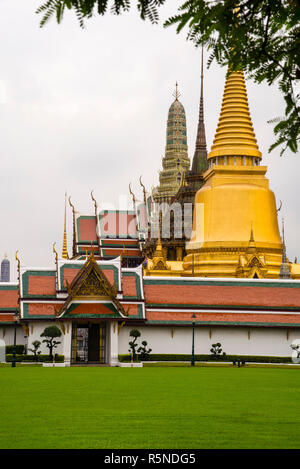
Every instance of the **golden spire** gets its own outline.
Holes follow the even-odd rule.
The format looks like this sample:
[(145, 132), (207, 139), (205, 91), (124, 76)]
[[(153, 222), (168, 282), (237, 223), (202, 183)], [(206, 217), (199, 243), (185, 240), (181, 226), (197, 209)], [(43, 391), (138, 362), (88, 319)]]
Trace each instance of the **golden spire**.
[(164, 254), (161, 240), (161, 236), (160, 225), (158, 228), (158, 238), (155, 251), (153, 255), (152, 262), (152, 266), (151, 270), (168, 270), (168, 268)]
[(220, 156), (249, 156), (261, 158), (261, 153), (258, 147), (249, 110), (247, 94), (243, 71), (232, 72), (228, 71), (227, 74), (221, 111), (218, 126), (213, 144), (210, 152), (207, 158), (212, 158)]
[(62, 254), (62, 258), (67, 259), (69, 259), (67, 247), (67, 241), (66, 224), (66, 214), (67, 198), (67, 194), (65, 194), (65, 206), (64, 223), (64, 230), (63, 243)]
[(155, 258), (156, 257), (160, 255), (164, 255), (162, 254), (163, 252), (161, 238), (161, 234), (160, 225), (158, 228), (158, 238), (156, 246), (155, 254)]
[(250, 254), (256, 252), (256, 246), (254, 236), (253, 226), (253, 222), (251, 222), (251, 230), (249, 242), (247, 252), (248, 253)]

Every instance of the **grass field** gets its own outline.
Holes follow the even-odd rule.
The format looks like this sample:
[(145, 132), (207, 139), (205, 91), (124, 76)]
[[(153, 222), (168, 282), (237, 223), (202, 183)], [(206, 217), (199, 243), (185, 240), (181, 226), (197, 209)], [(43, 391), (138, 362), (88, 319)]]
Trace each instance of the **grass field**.
[(238, 448), (300, 448), (300, 374), (298, 369), (201, 367), (176, 367), (131, 369), (121, 368), (61, 368), (5, 367), (0, 369), (0, 448), (104, 448), (115, 449), (140, 448), (163, 449)]

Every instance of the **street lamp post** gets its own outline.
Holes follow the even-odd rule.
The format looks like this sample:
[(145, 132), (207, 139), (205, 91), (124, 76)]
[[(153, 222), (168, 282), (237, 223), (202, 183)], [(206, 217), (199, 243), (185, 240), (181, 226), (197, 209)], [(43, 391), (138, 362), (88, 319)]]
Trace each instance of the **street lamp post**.
[(193, 319), (192, 326), (192, 353), (191, 366), (195, 366), (195, 361), (194, 344), (194, 340), (195, 324), (195, 318), (196, 318), (195, 314), (193, 314), (192, 319)]
[(15, 312), (14, 319), (14, 337), (13, 352), (12, 363), (12, 367), (16, 367), (16, 341), (17, 323), (17, 315)]

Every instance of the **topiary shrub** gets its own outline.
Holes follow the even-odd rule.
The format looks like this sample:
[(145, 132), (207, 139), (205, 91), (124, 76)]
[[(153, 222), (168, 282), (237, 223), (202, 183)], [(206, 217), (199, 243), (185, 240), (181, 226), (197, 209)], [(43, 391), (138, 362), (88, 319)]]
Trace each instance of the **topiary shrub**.
[(53, 325), (54, 326), (50, 326), (46, 327), (40, 336), (45, 338), (42, 342), (46, 344), (46, 346), (49, 350), (49, 357), (52, 361), (53, 357), (53, 351), (61, 342), (55, 340), (56, 338), (61, 337), (62, 333), (60, 329), (57, 326)]
[(41, 353), (41, 351), (39, 351), (40, 345), (41, 347), (41, 342), (37, 340), (36, 340), (32, 342), (33, 349), (28, 348), (28, 350), (32, 352), (36, 361), (38, 361), (38, 357)]
[(220, 356), (222, 352), (221, 343), (215, 343), (217, 344), (212, 344), (212, 348), (210, 350), (211, 354), (216, 358)]
[(134, 329), (130, 331), (130, 337), (133, 337), (134, 339), (134, 340), (129, 342), (129, 345), (130, 347), (128, 351), (133, 355), (133, 360), (135, 361), (137, 356), (137, 352), (136, 350), (138, 346), (137, 341), (138, 337), (142, 336), (141, 335), (140, 331), (136, 329)]
[(151, 348), (147, 349), (147, 345), (148, 345), (147, 341), (143, 341), (142, 344), (137, 351), (139, 354), (139, 356), (140, 360), (145, 361), (149, 360), (149, 356), (152, 350)]

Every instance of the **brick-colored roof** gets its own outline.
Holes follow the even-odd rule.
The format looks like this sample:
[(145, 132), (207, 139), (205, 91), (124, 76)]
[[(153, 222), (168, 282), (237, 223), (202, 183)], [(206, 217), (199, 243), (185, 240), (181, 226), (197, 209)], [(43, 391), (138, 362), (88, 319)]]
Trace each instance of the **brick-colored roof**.
[(58, 309), (59, 311), (59, 305), (50, 304), (46, 303), (30, 303), (28, 306), (28, 310), (27, 312), (28, 316), (56, 316), (55, 307), (57, 311)]
[(300, 289), (298, 284), (293, 287), (280, 285), (274, 283), (265, 284), (259, 287), (259, 283), (250, 285), (237, 282), (230, 284), (230, 282), (221, 282), (217, 280), (199, 282), (177, 281), (165, 281), (149, 282), (145, 277), (144, 284), (145, 299), (148, 304), (169, 305), (185, 305), (189, 306), (196, 305), (203, 306), (207, 305), (214, 306), (246, 306), (253, 307), (300, 308)]
[(111, 239), (101, 239), (101, 246), (106, 247), (113, 247), (113, 246), (124, 249), (124, 245), (126, 249), (127, 248), (138, 247), (138, 240), (136, 239), (115, 239), (117, 240)]
[(0, 309), (2, 310), (16, 308), (18, 307), (18, 288), (12, 289), (6, 289), (3, 286), (0, 290)]
[(77, 242), (86, 242), (97, 241), (96, 228), (96, 217), (94, 216), (82, 216), (77, 219), (77, 238), (78, 236)]
[(124, 276), (123, 274), (122, 283), (123, 295), (126, 297), (137, 297), (137, 281), (136, 276)]
[(113, 304), (114, 303), (84, 303), (76, 304), (72, 303), (68, 308), (66, 312), (63, 317), (66, 318), (70, 318), (74, 317), (81, 318), (112, 318), (116, 317), (118, 318), (122, 317)]
[(14, 319), (14, 314), (2, 314), (1, 312), (0, 317), (0, 323), (13, 323)]
[(105, 211), (99, 214), (100, 233), (101, 237), (105, 238), (107, 236), (115, 238), (117, 237), (122, 238), (130, 237), (137, 238), (136, 223), (136, 216), (134, 212), (110, 211)]
[[(196, 317), (195, 319), (195, 323), (199, 322), (210, 323), (226, 323), (253, 324), (255, 325), (259, 323), (264, 324), (284, 324), (282, 325), (291, 324), (300, 325), (300, 315), (292, 314), (255, 314), (255, 312), (251, 313), (229, 313), (222, 312), (218, 313), (194, 313)], [(152, 311), (146, 310), (146, 317), (148, 321), (161, 322), (191, 322), (193, 321), (191, 312), (186, 312)]]
[(127, 312), (128, 312), (128, 318), (144, 318), (144, 308), (142, 304), (137, 304), (123, 303), (124, 310)]
[(29, 275), (28, 280), (28, 294), (31, 295), (56, 295), (56, 277), (54, 276), (37, 276)]
[(139, 249), (125, 249), (125, 251), (121, 248), (117, 249), (109, 248), (105, 247), (105, 249), (101, 249), (102, 257), (109, 257), (113, 258), (114, 257), (118, 257), (122, 255), (124, 258), (129, 257), (127, 258), (134, 257), (140, 257), (141, 253)]
[(73, 280), (81, 269), (79, 267), (77, 268), (71, 268), (65, 267), (63, 270), (63, 287), (66, 287), (67, 285), (67, 281), (70, 285), (71, 284)]

